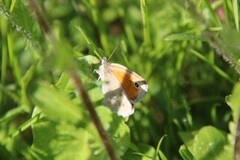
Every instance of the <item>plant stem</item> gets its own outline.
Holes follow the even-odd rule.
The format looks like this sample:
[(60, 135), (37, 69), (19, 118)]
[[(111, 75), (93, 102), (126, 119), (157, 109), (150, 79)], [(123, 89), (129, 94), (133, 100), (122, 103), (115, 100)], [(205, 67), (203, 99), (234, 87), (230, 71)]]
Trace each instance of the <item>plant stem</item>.
[(69, 71), (71, 78), (74, 82), (77, 89), (77, 90), (81, 96), (84, 103), (89, 112), (91, 119), (93, 120), (94, 124), (97, 129), (100, 136), (103, 142), (111, 160), (117, 160), (113, 147), (109, 138), (106, 132), (103, 127), (102, 123), (101, 123), (99, 118), (88, 95), (86, 91), (83, 86), (83, 85), (79, 76), (81, 75), (77, 75), (76, 72), (70, 69)]

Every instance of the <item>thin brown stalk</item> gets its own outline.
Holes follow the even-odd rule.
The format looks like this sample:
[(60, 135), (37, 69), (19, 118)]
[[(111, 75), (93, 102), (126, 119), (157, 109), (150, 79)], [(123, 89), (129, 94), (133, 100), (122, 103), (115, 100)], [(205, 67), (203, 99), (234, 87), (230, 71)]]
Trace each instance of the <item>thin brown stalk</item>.
[(85, 89), (84, 88), (80, 78), (74, 71), (70, 70), (70, 75), (76, 86), (77, 90), (81, 96), (84, 103), (89, 112), (90, 116), (92, 119), (104, 144), (107, 151), (111, 160), (117, 160), (113, 147), (109, 138), (103, 127), (102, 123), (101, 123), (99, 118), (88, 95)]
[(38, 22), (40, 25), (40, 26), (45, 33), (51, 33), (51, 30), (48, 24), (41, 11), (37, 5), (34, 0), (29, 0), (29, 5), (31, 9), (35, 14), (37, 18)]

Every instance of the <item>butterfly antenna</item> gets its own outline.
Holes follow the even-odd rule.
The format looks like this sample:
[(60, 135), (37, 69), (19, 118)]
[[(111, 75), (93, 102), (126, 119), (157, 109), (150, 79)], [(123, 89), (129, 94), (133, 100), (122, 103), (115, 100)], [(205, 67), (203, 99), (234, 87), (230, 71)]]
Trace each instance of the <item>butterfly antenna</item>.
[(117, 49), (119, 47), (120, 43), (119, 41), (118, 43), (110, 55), (108, 59), (109, 60)]

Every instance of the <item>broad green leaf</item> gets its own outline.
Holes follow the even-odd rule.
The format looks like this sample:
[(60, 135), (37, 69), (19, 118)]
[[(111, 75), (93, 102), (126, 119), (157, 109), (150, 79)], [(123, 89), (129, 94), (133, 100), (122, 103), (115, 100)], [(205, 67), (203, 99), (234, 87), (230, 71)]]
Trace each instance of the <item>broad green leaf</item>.
[(233, 118), (234, 122), (237, 123), (239, 117), (240, 107), (240, 83), (237, 83), (234, 87), (233, 92), (232, 90), (232, 94), (227, 97), (226, 96), (226, 101), (229, 106), (230, 106), (232, 110)]
[(33, 96), (34, 103), (41, 108), (42, 108), (43, 112), (55, 120), (63, 120), (74, 123), (78, 123), (82, 117), (83, 116), (83, 112), (79, 106), (78, 106), (70, 100), (66, 94), (62, 90), (54, 88), (47, 83), (39, 83), (36, 91)]
[[(98, 102), (100, 102), (102, 104), (103, 99), (104, 97), (101, 90), (100, 85), (99, 87), (95, 87), (97, 86), (93, 84), (92, 86), (93, 87), (88, 90), (88, 91), (90, 98), (91, 99), (93, 103)], [(89, 87), (91, 87), (90, 84)]]
[(195, 136), (190, 145), (187, 146), (189, 150), (193, 155), (196, 159), (203, 160), (207, 160), (209, 159), (214, 160), (216, 159), (221, 160), (232, 159), (232, 155), (230, 151), (226, 149), (227, 144), (228, 146), (227, 136), (217, 129), (211, 126), (207, 126), (202, 128), (201, 128)]
[[(77, 128), (71, 124), (67, 123), (55, 122), (50, 120), (45, 116), (42, 115), (38, 120), (37, 122), (32, 125), (33, 135), (33, 142), (32, 149), (37, 153), (35, 153), (39, 159), (51, 160), (52, 159), (58, 160), (69, 159), (74, 160), (85, 159), (89, 159), (91, 152), (89, 145), (89, 135), (86, 130), (85, 130), (81, 128)], [(34, 112), (36, 112), (33, 114), (38, 114), (40, 110), (36, 108)]]
[[(109, 159), (104, 146), (96, 130), (93, 125), (90, 121), (86, 124), (88, 129), (82, 128), (83, 126), (81, 125), (77, 127), (70, 123), (59, 122), (51, 121), (51, 119), (48, 119), (46, 115), (42, 115), (39, 119), (33, 126), (33, 132), (34, 140), (32, 148), (37, 154), (37, 155), (43, 159), (77, 159), (91, 159), (104, 160)], [(98, 107), (97, 112), (100, 117), (102, 123), (113, 143), (114, 149), (116, 153), (119, 157), (123, 155), (126, 151), (130, 142), (130, 137), (129, 130), (128, 126), (124, 123), (123, 119), (114, 114), (111, 110), (105, 107)], [(39, 108), (35, 108), (34, 115), (41, 113), (41, 109), (40, 111)]]

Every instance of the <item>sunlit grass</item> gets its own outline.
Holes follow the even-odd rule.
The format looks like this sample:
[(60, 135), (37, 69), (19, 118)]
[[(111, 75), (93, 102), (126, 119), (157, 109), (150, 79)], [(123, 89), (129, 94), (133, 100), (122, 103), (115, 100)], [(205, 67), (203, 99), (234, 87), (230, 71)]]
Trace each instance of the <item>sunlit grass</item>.
[[(86, 107), (80, 96), (71, 76), (72, 72), (76, 73), (81, 79), (85, 88), (112, 143), (117, 156), (123, 159), (137, 160), (142, 158), (153, 159), (229, 159), (238, 157), (239, 146), (236, 145), (239, 140), (235, 135), (239, 117), (239, 108), (238, 101), (239, 97), (238, 76), (240, 72), (239, 57), (239, 4), (237, 0), (229, 1), (200, 1), (196, 4), (189, 0), (182, 2), (145, 0), (133, 1), (82, 1), (68, 0), (36, 1), (48, 28), (44, 28), (44, 22), (40, 20), (35, 11), (28, 1), (15, 1), (5, 0), (0, 2), (0, 48), (1, 52), (0, 117), (0, 159), (95, 159), (99, 160), (109, 158), (107, 153)], [(103, 96), (101, 92), (102, 82), (98, 81), (98, 77), (94, 70), (99, 68), (101, 58), (110, 56), (114, 50), (109, 62), (122, 64), (144, 77), (149, 85), (149, 91), (144, 99), (135, 106), (135, 113), (127, 119), (121, 118), (102, 105)], [(230, 96), (234, 87), (233, 96)], [(205, 152), (200, 151), (202, 146)]]

